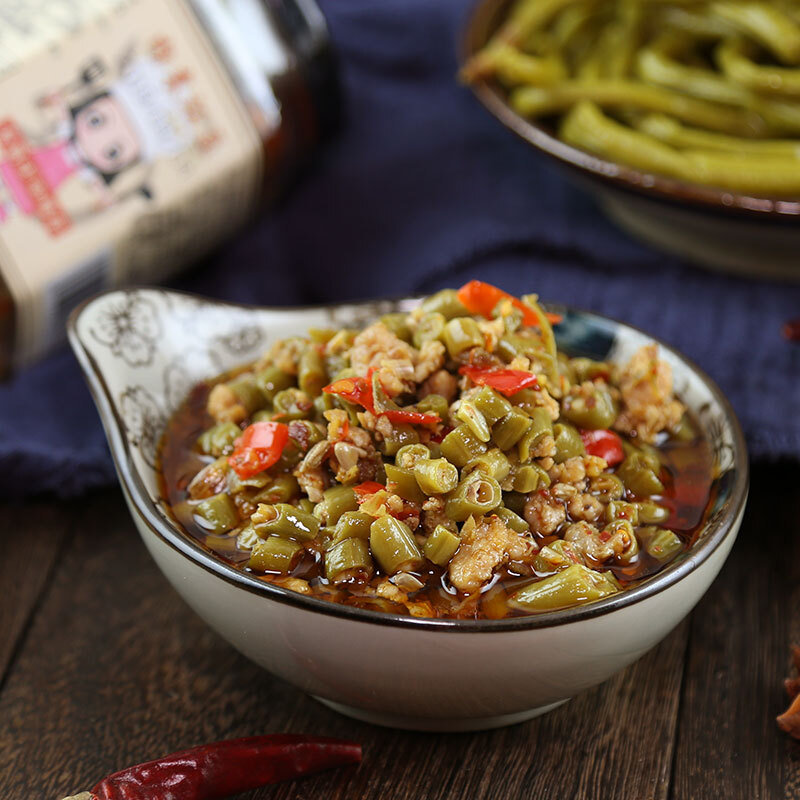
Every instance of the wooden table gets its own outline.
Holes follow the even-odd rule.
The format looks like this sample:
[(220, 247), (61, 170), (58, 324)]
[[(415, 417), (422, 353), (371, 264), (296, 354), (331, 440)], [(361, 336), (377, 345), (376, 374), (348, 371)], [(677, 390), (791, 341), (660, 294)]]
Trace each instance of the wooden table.
[(400, 732), (369, 726), (336, 714), (245, 660), (188, 609), (159, 573), (140, 542), (118, 492), (111, 490), (69, 503), (36, 502), (4, 507), (0, 552), (0, 794), (1, 800), (57, 800), (118, 768), (207, 740), (268, 732), (305, 732), (352, 738), (364, 743), (364, 762), (359, 769), (350, 768), (250, 793), (249, 798), (427, 798), (592, 798), (725, 800), (800, 797), (800, 744), (778, 731), (773, 718), (787, 705), (781, 680), (790, 672), (789, 642), (800, 641), (800, 465), (756, 468), (746, 520), (728, 564), (693, 614), (651, 653), (613, 679), (538, 720), (486, 733), (440, 735)]

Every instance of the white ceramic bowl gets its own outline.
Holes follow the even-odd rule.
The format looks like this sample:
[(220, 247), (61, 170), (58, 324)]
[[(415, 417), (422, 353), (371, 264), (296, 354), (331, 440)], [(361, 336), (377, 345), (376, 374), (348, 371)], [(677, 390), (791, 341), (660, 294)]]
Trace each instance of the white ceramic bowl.
[[(507, 620), (424, 620), (346, 607), (311, 598), (262, 582), (218, 560), (175, 524), (161, 495), (156, 468), (156, 449), (167, 418), (195, 382), (257, 357), (273, 339), (305, 332), (309, 326), (359, 325), (380, 313), (412, 307), (413, 300), (290, 310), (247, 308), (157, 289), (112, 290), (87, 302), (74, 312), (69, 325), (70, 341), (87, 378), (105, 428), (128, 505), (147, 548), (173, 586), (206, 622), (250, 659), (341, 712), (373, 723), (424, 730), (465, 730), (498, 727), (537, 716), (610, 677), (652, 648), (684, 618), (708, 588), (727, 557), (741, 522), (747, 494), (747, 459), (742, 435), (730, 406), (710, 380), (675, 352), (662, 345), (662, 356), (672, 364), (678, 393), (697, 416), (714, 445), (717, 499), (696, 546), (661, 572), (630, 591), (582, 607)], [(625, 360), (650, 337), (634, 329), (590, 313), (558, 308), (565, 318), (558, 328), (560, 346), (599, 359)]]

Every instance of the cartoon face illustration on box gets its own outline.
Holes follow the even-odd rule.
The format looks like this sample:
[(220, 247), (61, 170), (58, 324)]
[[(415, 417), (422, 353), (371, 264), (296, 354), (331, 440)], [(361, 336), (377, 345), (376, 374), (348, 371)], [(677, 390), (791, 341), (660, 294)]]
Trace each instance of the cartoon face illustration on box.
[[(176, 157), (193, 147), (193, 127), (186, 114), (186, 86), (172, 80), (163, 59), (126, 53), (113, 71), (99, 60), (92, 60), (72, 82), (36, 99), (42, 118), (42, 130), (23, 130), (12, 117), (0, 117), (0, 225), (19, 215), (38, 218), (52, 236), (57, 236), (82, 220), (125, 202), (150, 200), (153, 194), (147, 178), (156, 161)], [(63, 197), (66, 188), (77, 181), (85, 188), (77, 207), (69, 207)]]

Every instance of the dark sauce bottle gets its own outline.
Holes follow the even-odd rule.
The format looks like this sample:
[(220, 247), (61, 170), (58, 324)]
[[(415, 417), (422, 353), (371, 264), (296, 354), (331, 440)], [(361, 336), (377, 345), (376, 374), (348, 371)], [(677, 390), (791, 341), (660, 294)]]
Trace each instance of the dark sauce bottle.
[(94, 292), (117, 285), (161, 281), (212, 249), (265, 206), (275, 202), (298, 177), (323, 139), (335, 128), (339, 106), (335, 65), (325, 21), (314, 0), (77, 0), (51, 0), (48, 19), (21, 4), (0, 36), (0, 49), (13, 34), (15, 58), (0, 56), (0, 108), (16, 110), (0, 112), (0, 376), (36, 359), (64, 340), (64, 322), (71, 308)]

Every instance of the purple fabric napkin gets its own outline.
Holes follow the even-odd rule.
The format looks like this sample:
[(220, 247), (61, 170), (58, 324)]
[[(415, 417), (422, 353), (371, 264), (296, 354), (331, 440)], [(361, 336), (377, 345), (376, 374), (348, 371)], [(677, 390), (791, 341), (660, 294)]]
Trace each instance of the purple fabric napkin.
[[(331, 0), (322, 3), (339, 56), (344, 99), (343, 122), (339, 136), (327, 145), (312, 171), (277, 211), (265, 215), (179, 282), (181, 288), (231, 300), (277, 304), (320, 302), (425, 292), (479, 277), (515, 293), (537, 291), (544, 298), (598, 311), (640, 326), (683, 351), (709, 372), (731, 399), (745, 430), (755, 459), (800, 458), (800, 346), (781, 339), (781, 323), (800, 314), (800, 286), (731, 278), (695, 269), (633, 241), (604, 218), (593, 201), (532, 150), (501, 127), (456, 80), (458, 42), (470, 6), (455, 0)], [(72, 354), (65, 349), (0, 386), (0, 495), (11, 498), (49, 491), (66, 497), (114, 481), (113, 469), (96, 412)]]

